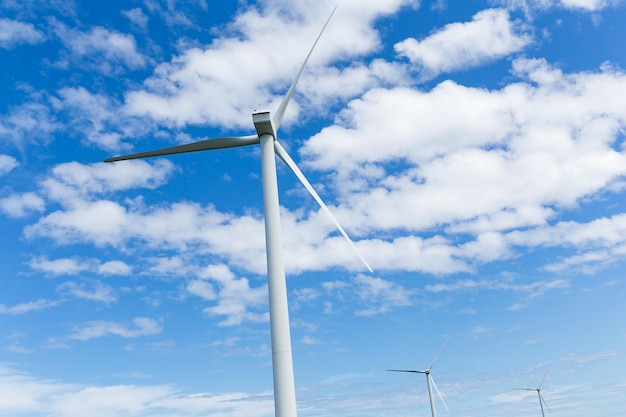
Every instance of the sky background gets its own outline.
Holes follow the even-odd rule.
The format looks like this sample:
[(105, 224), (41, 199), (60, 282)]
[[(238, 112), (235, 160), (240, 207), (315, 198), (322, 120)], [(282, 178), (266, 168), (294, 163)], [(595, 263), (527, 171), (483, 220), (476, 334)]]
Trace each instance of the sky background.
[(426, 368), (445, 339), (449, 339), (432, 372), (450, 410), (437, 403), (440, 416), (540, 417), (536, 393), (512, 389), (536, 387), (549, 370), (542, 392), (555, 417), (622, 417), (626, 408), (626, 152), (624, 138), (626, 123), (626, 3), (618, 0), (395, 0), (139, 1), (0, 0), (0, 416), (93, 416), (264, 417), (274, 415), (259, 152), (258, 146), (106, 164), (104, 158), (227, 135), (254, 134), (251, 113), (259, 108), (276, 109), (333, 6), (339, 6), (311, 58), (281, 126), (280, 139), (375, 270), (369, 273), (293, 174), (279, 160), (278, 175), (299, 416), (407, 417), (430, 416), (425, 377), (384, 370)]

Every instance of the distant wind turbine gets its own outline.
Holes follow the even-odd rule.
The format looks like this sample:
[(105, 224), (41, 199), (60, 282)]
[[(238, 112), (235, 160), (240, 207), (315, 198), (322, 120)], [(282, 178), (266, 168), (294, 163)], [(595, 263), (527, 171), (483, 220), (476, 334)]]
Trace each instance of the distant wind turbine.
[(288, 105), (307, 62), (336, 9), (335, 7), (312, 46), (289, 89), (281, 102), (275, 115), (271, 118), (268, 110), (253, 111), (252, 118), (256, 131), (254, 135), (210, 139), (173, 147), (105, 159), (108, 162), (168, 155), (191, 152), (229, 148), (260, 144), (266, 244), (273, 371), (275, 411), (275, 417), (296, 417), (296, 403), (286, 284), (282, 246), (275, 154), (287, 165), (330, 218), (339, 231), (344, 237), (370, 272), (374, 272), (358, 250), (346, 232), (333, 215), (290, 156), (277, 140), (277, 133)]
[(515, 390), (535, 391), (537, 392), (540, 405), (542, 414), (542, 417), (545, 417), (544, 408), (544, 404), (548, 410), (551, 411), (551, 410), (541, 393), (541, 388), (543, 385), (549, 372), (549, 369), (544, 375), (538, 387), (534, 388), (515, 388)]
[(437, 416), (432, 389), (433, 386), (446, 410), (448, 409), (446, 403), (437, 387), (435, 382), (431, 375), (431, 370), (443, 349), (447, 343), (448, 339), (446, 339), (433, 359), (427, 369), (423, 370), (403, 370), (389, 369), (386, 371), (397, 372), (419, 373), (427, 375), (426, 376), (432, 417), (437, 417)]

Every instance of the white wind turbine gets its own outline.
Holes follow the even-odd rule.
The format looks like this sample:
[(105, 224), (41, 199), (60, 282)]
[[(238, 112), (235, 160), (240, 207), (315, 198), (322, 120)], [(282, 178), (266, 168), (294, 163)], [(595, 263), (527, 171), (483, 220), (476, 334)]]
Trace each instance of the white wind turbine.
[(173, 147), (128, 155), (109, 158), (103, 162), (110, 162), (175, 154), (237, 147), (260, 144), (265, 227), (272, 355), (275, 410), (275, 417), (296, 417), (296, 403), (285, 274), (282, 249), (280, 217), (275, 155), (279, 157), (292, 171), (329, 217), (368, 269), (373, 272), (370, 266), (358, 250), (346, 232), (333, 215), (290, 156), (277, 140), (277, 133), (288, 105), (307, 62), (312, 52), (333, 15), (333, 10), (310, 50), (290, 87), (279, 106), (273, 118), (267, 110), (253, 112), (252, 117), (256, 131), (254, 135), (210, 139)]
[(544, 404), (548, 410), (551, 411), (551, 410), (541, 393), (541, 388), (543, 385), (549, 372), (549, 369), (544, 375), (538, 387), (534, 388), (515, 388), (515, 390), (533, 391), (537, 392), (540, 405), (542, 414), (542, 417), (545, 417), (544, 408)]
[(426, 376), (432, 417), (437, 417), (434, 399), (432, 391), (432, 386), (434, 388), (447, 411), (448, 408), (440, 392), (437, 387), (435, 382), (431, 375), (431, 370), (433, 366), (446, 344), (449, 339), (446, 339), (433, 359), (427, 369), (423, 370), (402, 370), (390, 369), (386, 371), (397, 372), (419, 373), (427, 375)]

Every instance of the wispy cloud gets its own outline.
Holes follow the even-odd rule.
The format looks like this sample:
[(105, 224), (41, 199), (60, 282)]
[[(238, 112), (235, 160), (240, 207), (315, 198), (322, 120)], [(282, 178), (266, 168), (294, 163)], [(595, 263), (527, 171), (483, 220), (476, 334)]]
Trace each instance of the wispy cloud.
[(134, 338), (144, 336), (159, 334), (163, 331), (161, 321), (144, 317), (137, 317), (132, 320), (130, 324), (127, 324), (104, 320), (88, 322), (76, 327), (74, 333), (69, 336), (72, 339), (84, 341), (91, 339), (113, 335), (119, 336), (123, 338)]
[(184, 395), (177, 387), (162, 385), (90, 385), (70, 383), (60, 380), (46, 379), (5, 366), (0, 366), (0, 385), (3, 389), (2, 409), (14, 415), (25, 412), (36, 413), (45, 413), (51, 410), (55, 413), (67, 417), (77, 417), (87, 415), (95, 417), (104, 417), (130, 415), (148, 415), (161, 414), (165, 411), (169, 415), (228, 415), (254, 417), (263, 417), (273, 412), (273, 401), (270, 396), (263, 394), (249, 394), (240, 392), (220, 393), (211, 393), (201, 392)]
[(7, 306), (3, 304), (0, 304), (0, 314), (16, 315), (20, 315), (25, 314), (32, 312), (41, 311), (59, 305), (62, 301), (55, 301), (43, 299), (37, 299), (39, 300), (13, 305), (15, 306)]
[(356, 311), (356, 315), (370, 316), (390, 311), (391, 309), (411, 305), (410, 297), (413, 291), (405, 289), (401, 284), (379, 278), (363, 275), (359, 275), (353, 279), (356, 291), (365, 303), (370, 305), (370, 307)]
[(554, 279), (521, 284), (515, 283), (511, 279), (495, 278), (491, 280), (483, 280), (465, 279), (450, 283), (445, 283), (429, 284), (424, 287), (425, 291), (436, 293), (445, 292), (461, 292), (487, 290), (502, 291), (509, 291), (523, 294), (522, 298), (509, 307), (510, 310), (519, 310), (527, 307), (530, 302), (535, 299), (542, 296), (551, 291), (570, 287), (570, 280), (562, 279)]
[(623, 351), (612, 350), (610, 351), (605, 351), (593, 354), (570, 354), (559, 359), (562, 361), (574, 363), (579, 365), (583, 365), (592, 362), (609, 357), (621, 355), (625, 355)]
[(57, 287), (57, 291), (63, 296), (68, 297), (73, 297), (100, 302), (107, 304), (112, 303), (117, 301), (117, 296), (115, 290), (110, 286), (96, 280), (86, 280), (84, 279), (78, 282), (74, 281), (67, 281)]

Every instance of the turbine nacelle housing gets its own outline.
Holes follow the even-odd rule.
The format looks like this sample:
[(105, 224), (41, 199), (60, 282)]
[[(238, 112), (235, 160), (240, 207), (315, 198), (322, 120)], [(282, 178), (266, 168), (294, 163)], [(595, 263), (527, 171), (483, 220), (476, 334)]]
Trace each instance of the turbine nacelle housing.
[(258, 111), (254, 111), (252, 115), (253, 121), (257, 134), (260, 138), (264, 135), (271, 135), (276, 140), (276, 130), (273, 123), (269, 110), (260, 110)]

